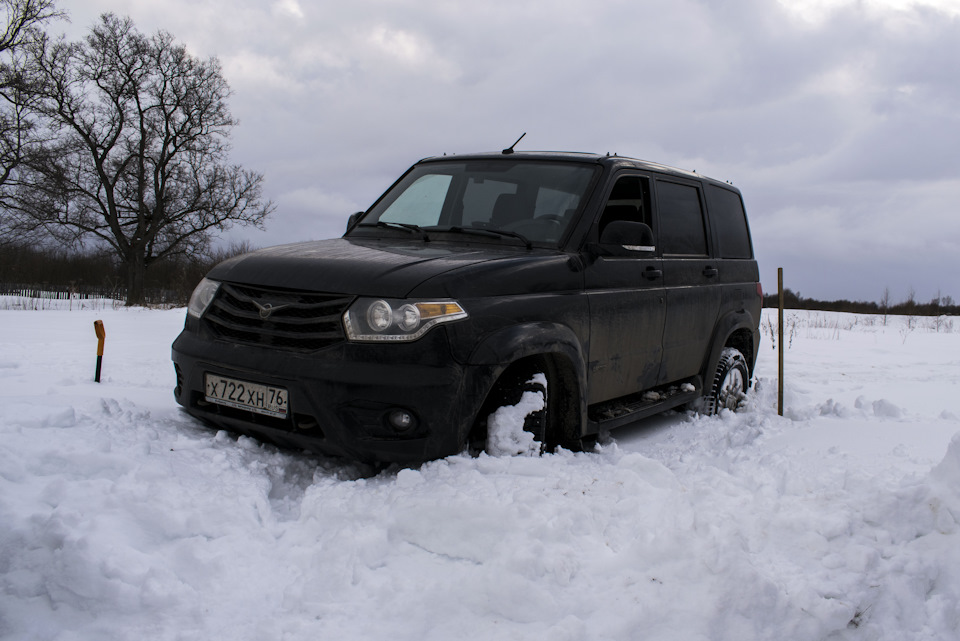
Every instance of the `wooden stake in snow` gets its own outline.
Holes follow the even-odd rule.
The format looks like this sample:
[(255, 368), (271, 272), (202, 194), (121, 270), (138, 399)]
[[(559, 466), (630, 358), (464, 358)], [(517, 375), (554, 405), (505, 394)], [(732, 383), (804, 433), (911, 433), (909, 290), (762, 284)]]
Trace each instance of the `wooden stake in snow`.
[(101, 373), (102, 357), (104, 348), (105, 336), (105, 330), (102, 320), (94, 320), (94, 326), (95, 332), (98, 339), (97, 358), (95, 376), (95, 382), (100, 382)]
[(784, 331), (784, 299), (783, 276), (783, 269), (781, 266), (778, 270), (778, 340), (777, 338), (778, 350), (778, 415), (783, 417), (784, 379), (784, 341), (783, 337)]

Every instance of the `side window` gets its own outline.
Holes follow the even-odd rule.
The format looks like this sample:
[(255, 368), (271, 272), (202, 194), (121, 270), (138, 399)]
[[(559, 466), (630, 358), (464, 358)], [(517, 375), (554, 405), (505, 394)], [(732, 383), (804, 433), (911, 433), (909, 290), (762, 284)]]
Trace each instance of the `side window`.
[(740, 196), (736, 192), (713, 185), (709, 185), (706, 190), (707, 201), (715, 236), (718, 246), (717, 250), (721, 258), (740, 259), (747, 259), (752, 258), (752, 251), (745, 213)]
[(698, 187), (657, 180), (657, 197), (660, 227), (659, 240), (664, 255), (704, 256), (708, 254), (706, 234)]
[(645, 176), (627, 175), (617, 179), (598, 222), (598, 236), (602, 234), (605, 227), (611, 222), (621, 220), (646, 223), (651, 226), (649, 199), (649, 180)]

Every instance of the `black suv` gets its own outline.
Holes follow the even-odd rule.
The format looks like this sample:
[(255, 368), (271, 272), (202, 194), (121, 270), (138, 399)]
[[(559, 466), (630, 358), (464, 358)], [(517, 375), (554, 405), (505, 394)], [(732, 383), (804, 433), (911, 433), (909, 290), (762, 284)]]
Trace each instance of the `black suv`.
[(217, 426), (284, 445), (369, 461), (417, 462), (484, 447), (488, 416), (500, 406), (516, 403), (525, 387), (541, 392), (544, 408), (529, 415), (524, 425), (544, 447), (577, 445), (602, 431), (684, 404), (705, 413), (736, 407), (746, 392), (757, 355), (762, 294), (741, 195), (732, 185), (657, 164), (609, 155), (519, 152), (432, 157), (416, 163), (366, 212), (354, 213), (342, 238), (268, 248), (225, 261), (211, 270), (192, 295), (184, 329), (173, 345), (177, 400), (189, 413)]

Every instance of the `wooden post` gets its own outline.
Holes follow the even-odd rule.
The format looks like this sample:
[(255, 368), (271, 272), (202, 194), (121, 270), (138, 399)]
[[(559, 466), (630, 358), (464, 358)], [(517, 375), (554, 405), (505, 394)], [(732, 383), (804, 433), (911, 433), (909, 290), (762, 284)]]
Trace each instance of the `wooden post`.
[(783, 275), (783, 269), (782, 267), (778, 269), (778, 359), (778, 415), (783, 417), (784, 407), (784, 298)]
[(101, 320), (95, 320), (94, 323), (95, 332), (98, 339), (97, 358), (95, 376), (95, 382), (100, 383), (102, 358), (104, 348), (105, 336), (105, 329)]

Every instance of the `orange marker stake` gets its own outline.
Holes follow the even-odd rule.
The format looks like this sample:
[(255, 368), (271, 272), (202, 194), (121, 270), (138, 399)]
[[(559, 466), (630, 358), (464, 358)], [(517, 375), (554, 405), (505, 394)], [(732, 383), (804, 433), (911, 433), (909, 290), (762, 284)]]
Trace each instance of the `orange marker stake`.
[(95, 332), (98, 339), (97, 357), (95, 377), (95, 382), (100, 382), (102, 358), (104, 348), (105, 336), (105, 330), (102, 320), (96, 320), (94, 323)]

